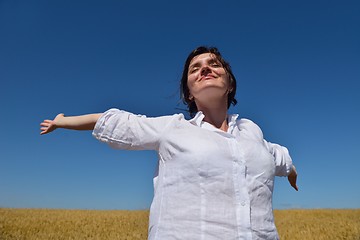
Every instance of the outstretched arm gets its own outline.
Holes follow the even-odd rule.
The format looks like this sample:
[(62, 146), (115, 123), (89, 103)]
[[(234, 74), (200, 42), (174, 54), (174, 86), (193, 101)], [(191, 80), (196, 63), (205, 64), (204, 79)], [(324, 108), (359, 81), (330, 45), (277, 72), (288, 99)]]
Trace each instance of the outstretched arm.
[(56, 117), (52, 120), (45, 120), (40, 124), (41, 128), (40, 127), (41, 132), (40, 133), (41, 135), (49, 133), (53, 131), (58, 128), (70, 129), (75, 130), (93, 130), (95, 125), (101, 114), (90, 114), (77, 116), (73, 116), (65, 117), (63, 113), (56, 115)]
[(288, 169), (286, 166), (293, 162), (292, 161), (287, 149), (287, 148), (284, 147), (277, 144), (271, 143), (264, 140), (265, 145), (268, 149), (271, 154), (275, 157), (276, 169), (276, 175), (279, 176), (285, 176), (287, 175), (290, 185), (297, 191), (298, 191), (297, 180), (297, 172), (295, 167), (292, 163), (290, 173), (288, 173)]
[(295, 167), (293, 164), (292, 169), (289, 175), (288, 176), (288, 180), (291, 186), (297, 191), (298, 191), (298, 187), (296, 183), (297, 181), (297, 172)]

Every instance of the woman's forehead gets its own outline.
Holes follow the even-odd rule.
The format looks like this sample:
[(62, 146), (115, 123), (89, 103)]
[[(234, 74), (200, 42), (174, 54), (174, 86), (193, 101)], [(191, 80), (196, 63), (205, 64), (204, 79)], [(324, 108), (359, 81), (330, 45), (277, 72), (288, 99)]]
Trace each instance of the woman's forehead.
[(212, 53), (202, 53), (204, 54), (200, 54), (196, 56), (191, 60), (190, 65), (196, 62), (204, 61), (209, 60), (217, 59), (216, 55)]

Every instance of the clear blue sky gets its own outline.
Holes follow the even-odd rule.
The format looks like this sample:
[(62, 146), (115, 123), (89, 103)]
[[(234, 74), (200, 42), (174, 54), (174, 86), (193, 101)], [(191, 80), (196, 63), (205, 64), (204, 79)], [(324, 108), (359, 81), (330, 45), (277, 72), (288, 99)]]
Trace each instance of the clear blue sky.
[(267, 140), (287, 146), (299, 173), (299, 192), (295, 192), (288, 184), (286, 178), (276, 178), (273, 208), (360, 208), (359, 154), (360, 140), (360, 5), (358, 1), (154, 1), (49, 1), (1, 0), (0, 5), (0, 105), (1, 109), (0, 180), (0, 207), (100, 209), (149, 209), (153, 193), (152, 180), (157, 158), (156, 153), (149, 151), (132, 152), (114, 150), (94, 139), (90, 133), (61, 130), (40, 137), (39, 124), (43, 119), (50, 118), (61, 112), (70, 115), (101, 112), (113, 107), (149, 116), (156, 116), (177, 113), (184, 107), (179, 101), (178, 86), (184, 60), (192, 49), (200, 45), (217, 46), (231, 64), (238, 81), (238, 105), (229, 110), (254, 121), (261, 127)]

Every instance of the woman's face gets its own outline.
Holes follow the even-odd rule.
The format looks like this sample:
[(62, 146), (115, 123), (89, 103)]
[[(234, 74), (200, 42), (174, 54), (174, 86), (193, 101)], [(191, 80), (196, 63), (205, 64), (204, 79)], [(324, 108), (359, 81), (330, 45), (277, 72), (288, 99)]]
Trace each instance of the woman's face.
[(231, 88), (228, 74), (227, 73), (220, 62), (219, 62), (214, 54), (210, 53), (205, 53), (196, 56), (191, 60), (188, 71), (188, 80), (187, 82), (190, 93), (190, 100), (200, 100), (216, 96), (222, 97), (227, 96), (227, 94)]

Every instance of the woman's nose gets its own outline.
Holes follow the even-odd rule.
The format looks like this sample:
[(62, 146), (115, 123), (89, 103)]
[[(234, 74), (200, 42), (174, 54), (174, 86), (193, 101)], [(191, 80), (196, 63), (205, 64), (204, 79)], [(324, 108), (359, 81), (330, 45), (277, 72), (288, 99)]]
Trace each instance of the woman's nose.
[(211, 72), (211, 69), (207, 66), (203, 66), (205, 67), (202, 67), (201, 71), (201, 75), (206, 75)]

